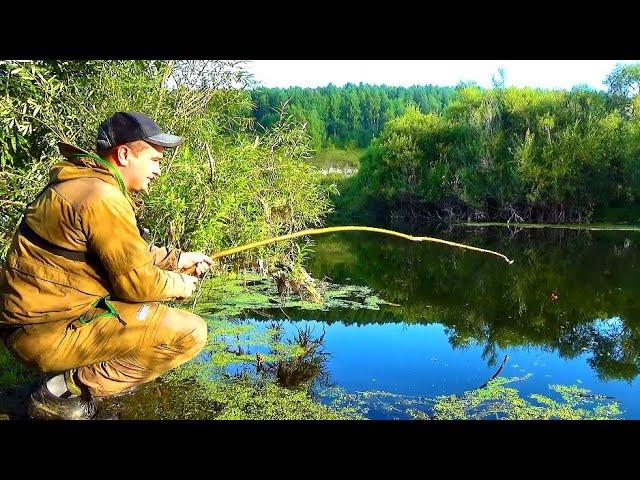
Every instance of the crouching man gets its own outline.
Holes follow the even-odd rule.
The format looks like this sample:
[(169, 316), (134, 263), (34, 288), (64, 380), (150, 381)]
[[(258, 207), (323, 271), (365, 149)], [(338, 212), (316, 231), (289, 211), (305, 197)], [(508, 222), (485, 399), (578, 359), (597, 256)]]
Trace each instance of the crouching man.
[(204, 273), (214, 261), (202, 253), (152, 247), (141, 237), (129, 192), (146, 191), (151, 181), (159, 175), (164, 148), (179, 146), (183, 138), (165, 133), (148, 117), (136, 112), (118, 112), (100, 125), (98, 132), (96, 154), (65, 144), (60, 144), (60, 151), (67, 159), (51, 167), (49, 184), (27, 208), (0, 273), (0, 335), (9, 351), (22, 363), (43, 372), (51, 372), (53, 376), (33, 392), (27, 402), (27, 412), (32, 418), (71, 419), (91, 419), (95, 414), (94, 397), (106, 397), (128, 392), (191, 359), (202, 350), (207, 340), (207, 327), (202, 318), (189, 312), (169, 307), (160, 302), (192, 296), (197, 284), (197, 277), (178, 273), (195, 265), (197, 274)]

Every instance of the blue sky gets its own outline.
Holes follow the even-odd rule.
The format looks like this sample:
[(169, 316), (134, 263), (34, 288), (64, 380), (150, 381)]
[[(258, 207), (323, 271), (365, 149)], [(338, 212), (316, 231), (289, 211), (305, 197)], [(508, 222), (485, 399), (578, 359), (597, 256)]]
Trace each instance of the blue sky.
[(291, 86), (312, 87), (325, 86), (330, 83), (340, 87), (348, 82), (355, 83), (383, 84), (397, 86), (425, 85), (454, 86), (462, 81), (466, 82), (473, 81), (484, 87), (491, 87), (492, 76), (498, 76), (498, 68), (504, 68), (506, 75), (506, 86), (558, 89), (570, 89), (574, 86), (585, 84), (594, 89), (607, 90), (602, 82), (618, 63), (638, 63), (633, 60), (422, 60), (256, 60), (248, 62), (246, 66), (260, 85), (267, 87), (287, 87)]

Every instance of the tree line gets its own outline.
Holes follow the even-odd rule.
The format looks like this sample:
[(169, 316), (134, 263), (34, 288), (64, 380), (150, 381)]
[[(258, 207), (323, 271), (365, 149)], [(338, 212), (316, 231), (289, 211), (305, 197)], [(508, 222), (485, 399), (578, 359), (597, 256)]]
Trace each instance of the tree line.
[(381, 131), (386, 122), (403, 114), (410, 105), (424, 113), (441, 112), (455, 93), (455, 89), (451, 87), (426, 86), (398, 87), (348, 83), (343, 87), (337, 87), (332, 84), (319, 88), (258, 88), (250, 90), (253, 104), (252, 113), (257, 123), (269, 129), (278, 119), (281, 105), (286, 104), (289, 111), (297, 121), (307, 125), (308, 132), (312, 139), (312, 145), (316, 150), (327, 146), (348, 147), (366, 147)]
[(509, 87), (499, 84), (488, 90), (474, 85), (461, 86), (441, 111), (425, 113), (410, 105), (403, 115), (389, 120), (361, 158), (359, 174), (341, 184), (342, 195), (336, 199), (338, 209), (380, 209), (386, 218), (417, 219), (428, 217), (452, 219), (554, 222), (582, 222), (592, 220), (595, 211), (602, 208), (636, 205), (640, 199), (640, 65), (619, 65), (606, 77), (607, 92), (578, 86), (570, 91)]

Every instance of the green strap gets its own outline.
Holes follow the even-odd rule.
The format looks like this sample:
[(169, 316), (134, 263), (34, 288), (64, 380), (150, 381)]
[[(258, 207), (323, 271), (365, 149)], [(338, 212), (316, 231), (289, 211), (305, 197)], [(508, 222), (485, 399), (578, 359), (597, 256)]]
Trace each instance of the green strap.
[[(126, 322), (121, 317), (114, 306), (110, 301), (110, 295), (101, 298), (92, 304), (92, 308), (98, 307), (102, 302), (107, 311), (100, 313), (89, 319), (85, 318), (88, 312), (86, 312), (79, 318), (79, 322), (83, 324), (87, 324), (101, 317), (116, 317), (122, 324), (126, 326)], [(109, 162), (103, 159), (96, 154), (87, 152), (88, 153), (81, 153), (71, 154), (70, 157), (75, 158), (86, 158), (88, 157), (106, 166), (114, 175), (118, 182), (123, 195), (128, 198), (128, 196), (124, 182), (120, 172), (117, 168)]]
[(99, 162), (109, 168), (116, 178), (119, 184), (121, 190), (124, 195), (127, 196), (127, 194), (124, 182), (122, 176), (120, 172), (114, 165), (98, 156), (97, 154), (91, 153), (78, 153), (74, 154), (70, 154), (72, 158), (84, 158), (88, 157)]
[(113, 305), (109, 300), (111, 296), (107, 296), (105, 297), (104, 298), (104, 302), (108, 309), (111, 315), (117, 317), (120, 322), (124, 325), (126, 325), (126, 322), (121, 318), (116, 309)]
[(104, 317), (116, 317), (122, 324), (126, 326), (126, 322), (121, 318), (116, 309), (110, 301), (110, 295), (101, 298), (92, 304), (92, 308), (98, 307), (103, 302), (107, 311), (101, 313), (89, 319), (86, 318), (87, 311), (79, 318), (79, 322), (83, 324), (87, 324), (99, 318)]

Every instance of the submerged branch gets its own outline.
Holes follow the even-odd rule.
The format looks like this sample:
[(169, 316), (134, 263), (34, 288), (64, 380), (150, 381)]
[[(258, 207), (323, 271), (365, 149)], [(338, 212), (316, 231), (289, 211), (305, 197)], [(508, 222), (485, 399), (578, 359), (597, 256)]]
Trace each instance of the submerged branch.
[(490, 381), (494, 379), (500, 374), (504, 367), (508, 359), (508, 355), (505, 355), (505, 356), (499, 368), (493, 376), (486, 382), (481, 386), (476, 389), (477, 390), (481, 389), (487, 386)]

